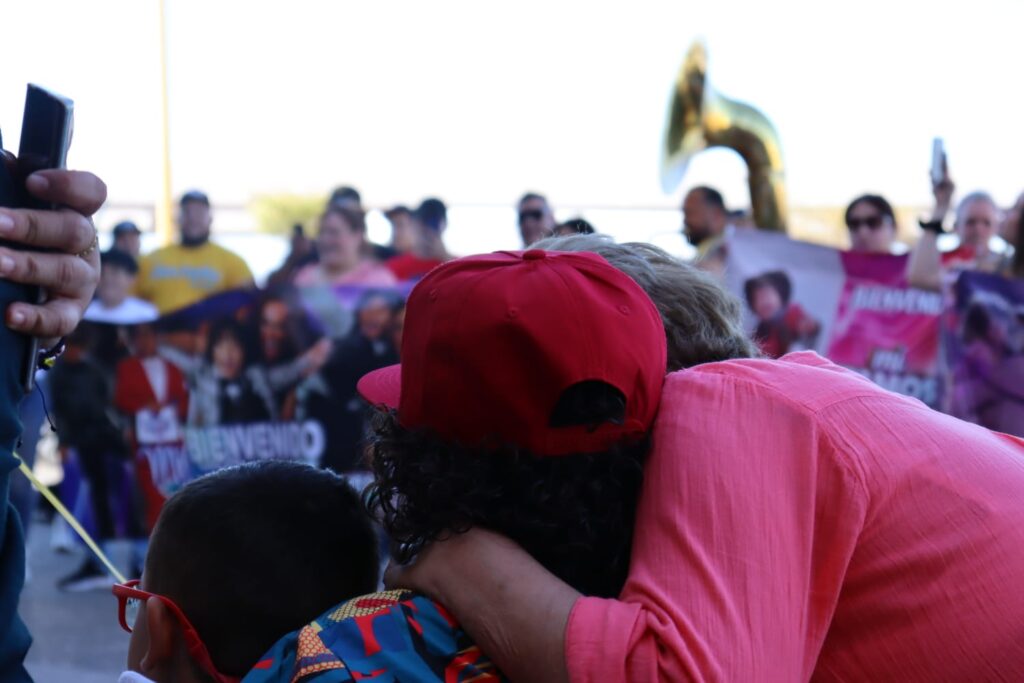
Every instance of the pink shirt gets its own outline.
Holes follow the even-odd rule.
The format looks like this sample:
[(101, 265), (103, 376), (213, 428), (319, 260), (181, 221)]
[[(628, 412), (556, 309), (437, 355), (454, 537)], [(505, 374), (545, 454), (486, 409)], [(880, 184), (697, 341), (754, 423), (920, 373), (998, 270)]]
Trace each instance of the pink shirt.
[(311, 264), (301, 269), (295, 276), (294, 284), (299, 287), (307, 287), (320, 285), (339, 286), (343, 285), (392, 286), (396, 284), (397, 280), (392, 272), (384, 266), (369, 260), (364, 260), (351, 270), (332, 279), (328, 277), (319, 264)]
[(667, 378), (637, 518), (631, 572), (619, 601), (585, 598), (576, 602), (568, 624), (566, 650), (573, 683), (608, 681), (1024, 681), (1024, 442), (929, 410), (919, 402), (887, 392), (807, 351), (777, 361), (745, 360), (710, 364), (674, 373)]

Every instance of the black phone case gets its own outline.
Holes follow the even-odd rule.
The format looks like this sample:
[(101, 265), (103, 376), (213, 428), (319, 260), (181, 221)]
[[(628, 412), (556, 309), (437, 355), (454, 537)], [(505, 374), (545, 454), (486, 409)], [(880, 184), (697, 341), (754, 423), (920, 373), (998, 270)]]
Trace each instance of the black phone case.
[[(33, 384), (29, 378), (34, 374), (39, 343), (33, 338), (12, 332), (4, 326), (4, 333), (14, 335), (19, 352), (20, 375), (23, 392), (31, 392)], [(16, 177), (14, 171), (5, 158), (0, 165), (0, 207), (19, 208), (24, 204), (24, 191)], [(8, 305), (15, 301), (39, 302), (42, 296), (41, 288), (0, 279), (0, 305), (5, 310)], [(23, 248), (17, 243), (0, 240), (0, 245), (14, 249)], [(3, 149), (2, 136), (0, 136), (0, 150)]]

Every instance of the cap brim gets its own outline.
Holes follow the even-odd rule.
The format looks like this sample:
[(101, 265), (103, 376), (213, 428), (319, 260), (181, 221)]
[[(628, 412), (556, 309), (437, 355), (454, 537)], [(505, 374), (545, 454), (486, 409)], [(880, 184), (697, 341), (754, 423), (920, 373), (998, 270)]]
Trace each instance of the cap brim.
[(383, 407), (389, 409), (397, 410), (399, 406), (401, 393), (401, 365), (392, 365), (369, 373), (363, 376), (357, 384), (357, 391), (367, 402), (376, 407)]

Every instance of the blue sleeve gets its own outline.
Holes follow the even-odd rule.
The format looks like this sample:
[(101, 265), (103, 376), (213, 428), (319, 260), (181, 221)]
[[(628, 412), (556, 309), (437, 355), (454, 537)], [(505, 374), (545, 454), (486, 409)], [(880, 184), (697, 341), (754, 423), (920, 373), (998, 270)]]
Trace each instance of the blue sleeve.
[[(31, 639), (27, 628), (18, 615), (17, 611), (20, 594), (24, 583), (25, 559), (24, 535), (18, 515), (11, 504), (9, 495), (11, 476), (21, 476), (16, 472), (17, 462), (13, 455), (21, 430), (17, 409), (22, 396), (20, 385), (20, 366), (25, 340), (0, 323), (0, 387), (0, 683), (23, 683), (32, 681), (23, 664)], [(0, 280), (0, 314), (5, 313), (8, 303), (24, 296), (20, 286)]]

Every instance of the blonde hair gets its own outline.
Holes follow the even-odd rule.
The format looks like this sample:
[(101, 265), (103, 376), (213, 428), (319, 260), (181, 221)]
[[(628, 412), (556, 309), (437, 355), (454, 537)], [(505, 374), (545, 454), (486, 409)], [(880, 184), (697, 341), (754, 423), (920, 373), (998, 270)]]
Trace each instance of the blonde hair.
[(739, 358), (760, 357), (760, 353), (744, 331), (741, 324), (742, 308), (740, 301), (721, 286), (709, 275), (681, 261), (654, 245), (643, 243), (616, 243), (606, 235), (571, 235), (562, 237), (548, 237), (534, 244), (530, 248), (553, 251), (592, 252), (601, 256), (636, 282), (651, 298), (660, 314), (666, 330), (669, 372), (703, 363)]

